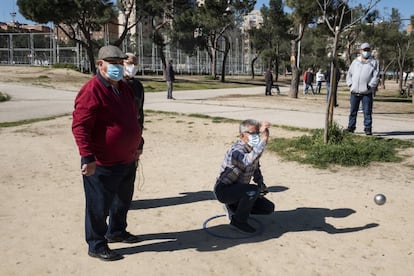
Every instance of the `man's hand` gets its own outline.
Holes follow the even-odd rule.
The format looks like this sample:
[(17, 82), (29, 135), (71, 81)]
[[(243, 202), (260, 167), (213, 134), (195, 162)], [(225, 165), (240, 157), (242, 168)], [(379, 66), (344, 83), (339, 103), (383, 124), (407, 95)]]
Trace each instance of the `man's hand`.
[(139, 161), (141, 154), (142, 156), (143, 151), (142, 149), (138, 149), (136, 150), (135, 161), (135, 168), (138, 168)]
[(260, 192), (260, 196), (264, 196), (268, 193), (269, 193), (268, 187), (263, 183), (261, 183), (259, 184)]
[(81, 170), (82, 175), (89, 176), (93, 175), (95, 173), (96, 169), (96, 161), (93, 162), (85, 164), (82, 165)]
[(265, 121), (264, 121), (261, 123), (260, 130), (259, 130), (261, 134), (261, 139), (267, 142), (267, 141), (269, 137), (269, 128), (271, 125), (269, 122)]
[(142, 149), (137, 149), (136, 152), (136, 157), (135, 158), (137, 162), (139, 160), (141, 155), (142, 155), (143, 151)]

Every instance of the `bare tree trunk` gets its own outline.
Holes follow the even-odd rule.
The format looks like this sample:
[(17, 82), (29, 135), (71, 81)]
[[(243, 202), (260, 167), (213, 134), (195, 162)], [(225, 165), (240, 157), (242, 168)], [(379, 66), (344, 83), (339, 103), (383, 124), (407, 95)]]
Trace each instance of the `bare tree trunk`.
[(299, 77), (299, 71), (297, 66), (296, 57), (296, 44), (297, 44), (296, 40), (291, 40), (291, 57), (290, 61), (291, 63), (292, 77), (289, 94), (289, 97), (294, 98), (298, 98)]
[(330, 91), (327, 103), (326, 115), (325, 120), (324, 139), (324, 143), (327, 144), (329, 140), (329, 130), (332, 126), (333, 124), (334, 102), (334, 96), (337, 92), (336, 77), (337, 79), (336, 73), (338, 64), (337, 63), (337, 47), (340, 33), (339, 30), (335, 31), (334, 44), (332, 50), (332, 61), (330, 67)]
[(225, 81), (225, 73), (226, 63), (228, 55), (230, 48), (230, 42), (227, 36), (223, 36), (223, 37), (225, 41), (225, 46), (223, 58), (222, 64), (221, 81), (222, 82), (224, 83)]
[(255, 56), (254, 57), (251, 62), (250, 67), (251, 65), (251, 69), (252, 79), (256, 78), (255, 77), (254, 65), (259, 56), (259, 54)]
[(211, 77), (212, 75), (213, 79), (216, 79), (217, 75), (217, 53), (218, 37), (216, 36), (212, 36), (210, 40), (211, 45), (209, 46), (211, 50), (210, 49), (211, 55), (211, 63), (210, 67), (211, 71)]

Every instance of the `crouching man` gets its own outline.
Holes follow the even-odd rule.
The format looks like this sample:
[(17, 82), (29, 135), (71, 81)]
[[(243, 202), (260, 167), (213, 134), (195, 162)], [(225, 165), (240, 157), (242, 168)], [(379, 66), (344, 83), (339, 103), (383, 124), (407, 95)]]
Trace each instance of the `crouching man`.
[[(249, 214), (270, 214), (274, 211), (275, 205), (263, 196), (269, 191), (264, 183), (259, 161), (269, 138), (269, 132), (270, 122), (260, 122), (249, 119), (242, 122), (239, 127), (240, 138), (233, 144), (227, 152), (221, 167), (219, 176), (214, 187), (214, 191), (217, 198), (220, 202), (224, 204), (230, 220), (230, 225), (242, 232), (247, 233), (253, 233), (257, 230), (248, 223)], [(250, 184), (252, 177), (255, 184)]]

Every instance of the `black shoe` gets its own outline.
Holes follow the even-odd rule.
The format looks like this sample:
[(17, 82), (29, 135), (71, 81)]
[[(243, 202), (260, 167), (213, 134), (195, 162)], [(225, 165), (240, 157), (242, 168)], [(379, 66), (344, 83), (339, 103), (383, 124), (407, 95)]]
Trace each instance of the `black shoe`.
[(142, 240), (138, 237), (140, 236), (129, 234), (131, 233), (127, 232), (122, 236), (114, 237), (110, 238), (106, 237), (108, 243), (115, 243), (119, 242), (124, 243), (136, 243), (141, 241)]
[(231, 219), (230, 225), (234, 227), (239, 231), (245, 233), (251, 234), (256, 232), (256, 229), (251, 226), (246, 222), (240, 222), (233, 218)]
[(371, 136), (372, 134), (372, 129), (368, 128), (365, 128), (364, 131), (366, 135)]
[(105, 249), (98, 253), (90, 252), (88, 252), (88, 255), (91, 257), (97, 258), (103, 261), (113, 261), (123, 259), (124, 257), (116, 252), (108, 248), (105, 248)]
[(345, 129), (344, 128), (344, 132), (354, 133), (355, 129), (349, 128), (349, 127)]

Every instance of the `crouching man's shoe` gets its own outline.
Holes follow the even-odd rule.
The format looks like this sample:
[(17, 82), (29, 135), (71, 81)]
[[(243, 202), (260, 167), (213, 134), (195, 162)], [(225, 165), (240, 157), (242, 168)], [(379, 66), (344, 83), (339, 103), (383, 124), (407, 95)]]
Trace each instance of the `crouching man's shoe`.
[(92, 252), (88, 252), (88, 255), (91, 257), (97, 258), (103, 261), (113, 261), (123, 259), (124, 257), (116, 252), (108, 248), (104, 248), (104, 249), (98, 252), (99, 253)]
[(257, 230), (246, 222), (241, 222), (236, 219), (233, 217), (230, 223), (230, 227), (231, 226), (240, 232), (250, 234), (257, 232), (255, 231)]

